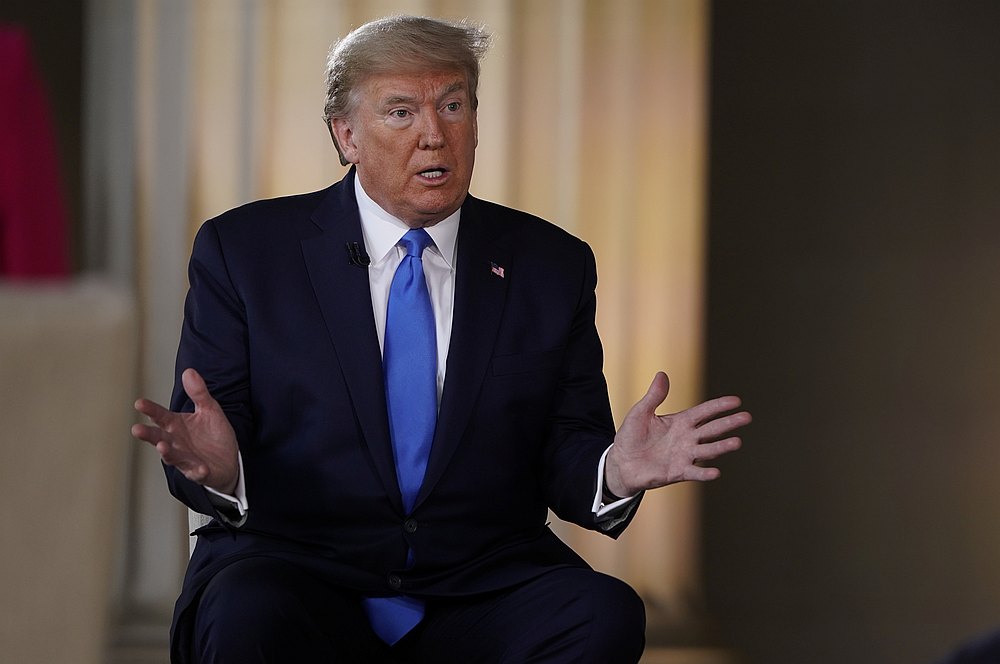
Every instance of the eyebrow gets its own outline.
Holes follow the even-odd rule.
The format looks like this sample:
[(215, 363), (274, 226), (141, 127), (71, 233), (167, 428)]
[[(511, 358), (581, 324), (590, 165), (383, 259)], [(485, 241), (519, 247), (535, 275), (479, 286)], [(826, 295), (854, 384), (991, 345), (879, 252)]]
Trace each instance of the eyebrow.
[[(381, 105), (383, 108), (389, 106), (400, 104), (416, 104), (416, 98), (412, 96), (396, 94), (384, 99)], [(466, 86), (463, 81), (459, 80), (454, 82), (445, 89), (438, 98), (440, 100), (449, 95), (459, 91), (465, 90)]]
[(403, 95), (394, 95), (383, 100), (381, 106), (385, 107), (400, 104), (414, 104), (416, 101), (415, 97)]
[(465, 89), (465, 83), (460, 80), (454, 82), (447, 88), (442, 92), (441, 98), (449, 95), (455, 92), (461, 91)]

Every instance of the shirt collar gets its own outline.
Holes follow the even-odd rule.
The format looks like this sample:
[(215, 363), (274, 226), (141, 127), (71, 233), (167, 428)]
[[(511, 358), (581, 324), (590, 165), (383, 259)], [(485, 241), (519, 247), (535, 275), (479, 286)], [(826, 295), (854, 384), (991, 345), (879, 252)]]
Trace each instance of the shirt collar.
[[(383, 209), (364, 191), (359, 178), (354, 177), (355, 188), (366, 249), (373, 263), (380, 263), (410, 228), (406, 224)], [(460, 208), (441, 221), (425, 229), (431, 237), (438, 252), (450, 267), (454, 269), (456, 244), (461, 212)]]

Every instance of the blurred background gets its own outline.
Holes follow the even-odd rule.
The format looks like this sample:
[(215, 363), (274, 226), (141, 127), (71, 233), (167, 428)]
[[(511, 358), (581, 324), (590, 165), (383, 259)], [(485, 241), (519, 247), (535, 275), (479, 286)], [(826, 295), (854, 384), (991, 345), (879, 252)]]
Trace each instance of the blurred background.
[(598, 257), (599, 320), (616, 418), (621, 418), (659, 368), (671, 374), (670, 411), (725, 393), (739, 393), (756, 417), (741, 452), (722, 462), (724, 479), (706, 486), (675, 486), (648, 496), (634, 524), (617, 544), (553, 524), (594, 566), (625, 578), (642, 593), (649, 609), (649, 662), (731, 663), (937, 662), (971, 638), (1000, 629), (1000, 445), (1000, 362), (995, 351), (1000, 325), (1000, 3), (969, 2), (658, 0), (94, 0), (44, 3), (4, 0), (0, 8), (0, 477), (2, 659), (19, 662), (166, 663), (167, 627), (187, 556), (187, 514), (167, 493), (155, 453), (128, 439), (132, 400), (139, 395), (168, 399), (191, 241), (200, 222), (248, 200), (323, 188), (343, 175), (321, 120), (324, 58), (333, 40), (371, 18), (401, 11), (482, 22), (497, 35), (483, 68), (475, 195), (542, 215), (591, 242)]

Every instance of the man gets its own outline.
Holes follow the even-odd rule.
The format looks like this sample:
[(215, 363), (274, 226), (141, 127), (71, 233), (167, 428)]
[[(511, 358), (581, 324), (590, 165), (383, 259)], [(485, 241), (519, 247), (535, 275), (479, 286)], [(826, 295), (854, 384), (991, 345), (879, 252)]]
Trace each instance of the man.
[(546, 527), (547, 507), (567, 521), (617, 537), (630, 521), (643, 490), (679, 481), (714, 479), (719, 471), (698, 464), (740, 447), (732, 432), (750, 421), (735, 397), (717, 399), (669, 417), (654, 415), (669, 387), (662, 372), (614, 432), (594, 319), (596, 276), (593, 255), (584, 243), (536, 217), (476, 199), (468, 194), (477, 143), (476, 89), (488, 36), (476, 27), (413, 17), (392, 17), (363, 26), (336, 44), (328, 62), (326, 122), (349, 175), (325, 191), (250, 204), (205, 223), (194, 244), (172, 411), (141, 398), (135, 405), (154, 425), (135, 425), (132, 432), (161, 453), (172, 493), (193, 509), (215, 518), (199, 532), (172, 627), (172, 661), (225, 662), (636, 662), (643, 649), (644, 612), (641, 602), (627, 584), (593, 571)]

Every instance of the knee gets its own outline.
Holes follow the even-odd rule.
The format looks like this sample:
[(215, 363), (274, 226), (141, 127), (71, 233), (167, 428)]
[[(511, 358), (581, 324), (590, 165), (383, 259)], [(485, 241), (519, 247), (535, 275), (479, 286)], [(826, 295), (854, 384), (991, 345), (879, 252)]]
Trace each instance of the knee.
[(645, 645), (645, 607), (639, 595), (627, 584), (610, 576), (600, 575), (595, 583), (592, 596), (595, 619), (592, 624), (588, 650), (596, 656), (593, 661), (631, 663), (637, 662), (641, 656)]
[(206, 586), (200, 599), (194, 621), (194, 637), (195, 661), (209, 663), (294, 662), (298, 663), (380, 661), (385, 647), (372, 632), (362, 609), (360, 600), (354, 594), (329, 585), (293, 564), (279, 559), (260, 557), (237, 561), (220, 571)]
[(265, 559), (246, 559), (234, 563), (221, 570), (206, 586), (200, 599), (195, 617), (195, 647), (202, 662), (253, 661), (270, 661), (265, 654), (286, 648), (290, 635), (297, 635), (303, 630), (308, 614), (296, 590), (303, 583), (298, 577), (302, 574), (289, 564)]
[(199, 600), (196, 620), (203, 624), (210, 622), (216, 630), (224, 630), (229, 623), (236, 623), (243, 626), (248, 630), (255, 630), (259, 627), (264, 628), (278, 617), (274, 615), (277, 607), (286, 606), (288, 585), (283, 582), (284, 571), (257, 559), (244, 559), (229, 565), (216, 574), (206, 586)]

